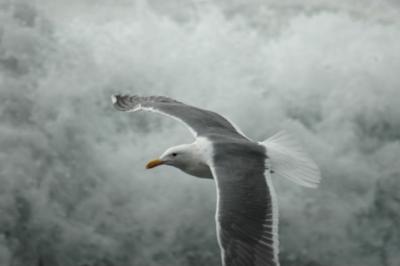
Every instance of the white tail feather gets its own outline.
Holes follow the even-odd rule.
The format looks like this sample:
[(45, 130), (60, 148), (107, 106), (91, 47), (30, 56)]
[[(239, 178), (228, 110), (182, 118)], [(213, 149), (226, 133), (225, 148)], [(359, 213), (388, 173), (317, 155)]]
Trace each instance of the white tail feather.
[(267, 155), (270, 161), (270, 170), (272, 174), (284, 177), (300, 185), (308, 187), (316, 188), (320, 181), (320, 170), (316, 164), (289, 135), (284, 132), (280, 132), (260, 143), (265, 146)]

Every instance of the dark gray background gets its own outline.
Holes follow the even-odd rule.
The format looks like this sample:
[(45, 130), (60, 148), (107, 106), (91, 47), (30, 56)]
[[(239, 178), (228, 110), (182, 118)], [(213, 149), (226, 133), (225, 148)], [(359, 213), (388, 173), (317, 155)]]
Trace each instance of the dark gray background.
[(27, 266), (187, 266), (220, 265), (214, 222), (215, 188), (212, 181), (192, 178), (166, 166), (145, 172), (144, 165), (170, 146), (192, 140), (190, 133), (178, 123), (152, 114), (128, 114), (115, 111), (111, 106), (110, 95), (117, 92), (164, 95), (219, 112), (231, 118), (253, 139), (262, 140), (283, 129), (293, 134), (322, 168), (323, 182), (318, 190), (302, 188), (285, 180), (274, 179), (280, 206), (281, 266), (400, 266), (400, 142), (400, 17), (398, 1), (349, 0), (333, 1), (258, 0), (214, 1), (122, 1), (102, 0), (14, 1), (0, 0), (0, 265)]

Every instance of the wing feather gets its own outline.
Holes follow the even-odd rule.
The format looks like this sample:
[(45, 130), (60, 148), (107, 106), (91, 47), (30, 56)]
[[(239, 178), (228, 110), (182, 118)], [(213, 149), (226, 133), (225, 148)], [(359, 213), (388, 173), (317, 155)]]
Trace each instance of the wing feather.
[(216, 220), (218, 237), (224, 266), (279, 266), (278, 255), (278, 214), (275, 196), (271, 183), (269, 170), (265, 170), (266, 155), (264, 147), (247, 142), (223, 143), (219, 144), (214, 139), (213, 146), (213, 158), (211, 164), (212, 171), (217, 184), (217, 207)]
[(227, 119), (217, 113), (191, 106), (170, 98), (162, 96), (153, 96), (143, 97), (135, 95), (132, 96), (128, 95), (112, 95), (112, 101), (114, 106), (117, 110), (131, 112), (142, 111), (150, 111), (169, 116), (185, 124), (190, 130), (195, 137), (213, 134), (222, 134), (226, 136), (232, 136), (246, 138), (240, 130)]

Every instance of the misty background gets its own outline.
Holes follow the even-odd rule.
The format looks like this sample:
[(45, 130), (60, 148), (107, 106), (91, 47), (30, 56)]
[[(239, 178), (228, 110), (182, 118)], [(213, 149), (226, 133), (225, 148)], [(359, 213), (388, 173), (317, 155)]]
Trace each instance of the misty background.
[(144, 170), (145, 163), (173, 145), (192, 141), (192, 137), (186, 128), (175, 121), (149, 113), (127, 114), (112, 109), (110, 94), (117, 93), (169, 96), (196, 106), (213, 110), (229, 117), (252, 139), (260, 141), (283, 129), (295, 136), (321, 168), (323, 179), (319, 190), (307, 189), (285, 180), (273, 179), (278, 196), (280, 212), (280, 257), (282, 266), (400, 266), (400, 3), (396, 0), (342, 0), (334, 1), (256, 0), (174, 1), (152, 0), (82, 0), (0, 0), (0, 266), (220, 266), (220, 254), (215, 234), (214, 214), (216, 195), (213, 181), (193, 178), (171, 168), (161, 167), (151, 171)]

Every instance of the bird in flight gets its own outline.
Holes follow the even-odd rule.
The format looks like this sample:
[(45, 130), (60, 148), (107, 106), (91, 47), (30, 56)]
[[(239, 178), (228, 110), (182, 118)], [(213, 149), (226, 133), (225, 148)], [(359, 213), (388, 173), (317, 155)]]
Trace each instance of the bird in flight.
[(169, 148), (157, 159), (150, 161), (146, 166), (147, 170), (161, 165), (173, 166), (191, 175), (202, 178), (211, 178), (215, 180), (217, 190), (216, 223), (218, 243), (220, 247), (223, 266), (279, 266), (278, 213), (277, 201), (271, 179), (271, 175), (282, 176), (298, 184), (313, 188), (318, 186), (320, 179), (320, 172), (318, 167), (287, 134), (281, 132), (261, 142), (255, 142), (246, 137), (242, 131), (228, 119), (214, 112), (189, 105), (167, 97), (159, 96), (142, 97), (135, 95), (112, 95), (112, 103), (117, 110), (131, 112), (142, 111), (151, 111), (171, 117), (184, 123), (193, 134), (195, 139), (193, 143), (180, 145)]

